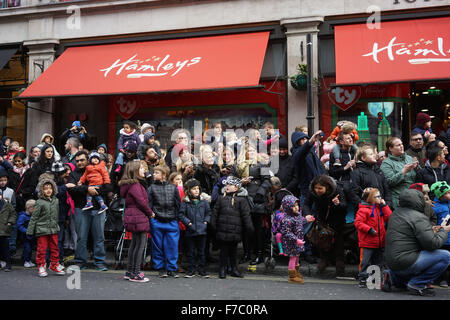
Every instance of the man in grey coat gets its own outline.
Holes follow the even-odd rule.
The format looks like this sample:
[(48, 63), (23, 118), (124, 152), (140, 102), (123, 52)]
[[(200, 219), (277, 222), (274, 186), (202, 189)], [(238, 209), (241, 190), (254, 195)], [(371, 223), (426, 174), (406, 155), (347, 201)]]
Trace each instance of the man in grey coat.
[(431, 285), (450, 265), (450, 251), (440, 249), (447, 239), (450, 225), (433, 226), (428, 217), (424, 214), (425, 208), (425, 200), (423, 194), (419, 190), (407, 189), (399, 194), (399, 206), (391, 215), (386, 235), (385, 257), (388, 269), (383, 272), (382, 290), (386, 292), (392, 291), (393, 287), (406, 288), (412, 294), (424, 296), (434, 296), (435, 293)]

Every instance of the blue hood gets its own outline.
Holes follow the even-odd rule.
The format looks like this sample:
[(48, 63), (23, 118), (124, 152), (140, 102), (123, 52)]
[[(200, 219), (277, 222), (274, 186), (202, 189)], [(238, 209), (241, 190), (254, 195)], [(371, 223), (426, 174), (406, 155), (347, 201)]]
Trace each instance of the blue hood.
[(309, 137), (306, 133), (299, 131), (298, 132), (294, 132), (291, 136), (291, 140), (293, 147), (294, 148), (295, 148), (299, 147), (297, 143), (300, 140), (304, 138), (310, 139), (309, 138)]

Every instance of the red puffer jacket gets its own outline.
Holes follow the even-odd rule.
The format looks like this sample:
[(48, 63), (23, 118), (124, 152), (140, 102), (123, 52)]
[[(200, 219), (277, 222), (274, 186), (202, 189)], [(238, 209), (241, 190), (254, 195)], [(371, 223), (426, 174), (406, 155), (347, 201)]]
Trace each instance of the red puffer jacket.
[[(385, 225), (387, 223), (392, 212), (388, 206), (371, 205), (365, 202), (361, 202), (355, 218), (355, 226), (358, 232), (359, 247), (366, 248), (384, 248), (385, 244), (385, 236), (386, 232)], [(372, 228), (378, 233), (374, 235), (370, 235), (368, 231)]]

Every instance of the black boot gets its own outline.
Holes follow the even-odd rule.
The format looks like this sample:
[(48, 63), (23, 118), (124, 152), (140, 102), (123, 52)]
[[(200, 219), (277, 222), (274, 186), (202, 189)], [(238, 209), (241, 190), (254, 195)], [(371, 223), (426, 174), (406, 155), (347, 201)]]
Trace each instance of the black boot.
[(250, 265), (256, 265), (264, 262), (264, 257), (262, 252), (258, 252), (257, 256), (250, 262)]
[(225, 279), (226, 277), (226, 267), (221, 266), (219, 272), (219, 278), (221, 279)]
[(231, 272), (230, 275), (234, 277), (236, 277), (243, 278), (244, 276), (239, 271), (237, 268), (238, 267), (233, 267)]

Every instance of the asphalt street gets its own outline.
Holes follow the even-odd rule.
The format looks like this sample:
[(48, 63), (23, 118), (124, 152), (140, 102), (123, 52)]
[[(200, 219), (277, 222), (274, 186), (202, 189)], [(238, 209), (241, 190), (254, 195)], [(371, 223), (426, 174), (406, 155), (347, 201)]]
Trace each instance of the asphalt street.
[(151, 280), (146, 283), (134, 283), (122, 279), (124, 270), (111, 270), (102, 272), (91, 269), (81, 271), (78, 283), (75, 278), (75, 273), (59, 276), (51, 273), (45, 278), (38, 277), (36, 268), (26, 269), (22, 267), (14, 267), (12, 272), (0, 271), (0, 282), (1, 286), (0, 295), (0, 300), (181, 300), (185, 301), (200, 300), (293, 300), (428, 300), (450, 300), (450, 289), (436, 287), (436, 296), (432, 298), (413, 296), (403, 292), (386, 293), (380, 290), (359, 289), (356, 280), (320, 279), (305, 276), (305, 284), (301, 285), (288, 283), (287, 276), (272, 275), (246, 274), (244, 279), (231, 278), (219, 279), (215, 273), (208, 279), (197, 277), (186, 279), (181, 273), (179, 278), (159, 278), (156, 271), (149, 271), (145, 274)]

